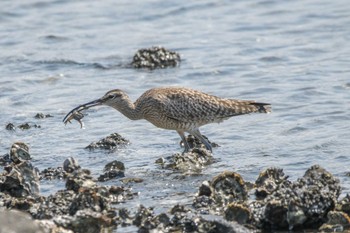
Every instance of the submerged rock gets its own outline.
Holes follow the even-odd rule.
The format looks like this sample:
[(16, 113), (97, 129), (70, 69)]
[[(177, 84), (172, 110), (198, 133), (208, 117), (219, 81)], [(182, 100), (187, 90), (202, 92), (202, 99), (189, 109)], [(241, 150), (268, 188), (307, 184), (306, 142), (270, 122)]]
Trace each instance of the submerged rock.
[(8, 123), (5, 127), (5, 129), (11, 131), (15, 130), (16, 127), (15, 126), (13, 123)]
[(32, 128), (41, 128), (41, 126), (36, 124), (22, 123), (24, 124), (22, 124), (16, 127), (20, 128), (18, 129), (26, 130)]
[(131, 64), (134, 68), (145, 68), (152, 69), (159, 68), (174, 67), (178, 65), (179, 65), (181, 59), (179, 54), (173, 51), (167, 50), (165, 48), (161, 47), (150, 47), (152, 48), (138, 50), (136, 54), (134, 55), (133, 60)]
[(38, 113), (33, 117), (37, 119), (42, 119), (46, 118), (53, 117), (53, 116), (49, 114)]
[(104, 149), (111, 150), (117, 148), (121, 146), (125, 146), (129, 144), (129, 141), (117, 133), (114, 133), (102, 139), (97, 142), (94, 142), (85, 148), (88, 149), (92, 150), (97, 149)]
[(125, 167), (123, 163), (119, 161), (113, 161), (105, 165), (104, 172), (104, 174), (100, 175), (98, 179), (98, 181), (105, 181), (118, 177), (120, 178), (125, 176), (124, 171), (125, 171)]

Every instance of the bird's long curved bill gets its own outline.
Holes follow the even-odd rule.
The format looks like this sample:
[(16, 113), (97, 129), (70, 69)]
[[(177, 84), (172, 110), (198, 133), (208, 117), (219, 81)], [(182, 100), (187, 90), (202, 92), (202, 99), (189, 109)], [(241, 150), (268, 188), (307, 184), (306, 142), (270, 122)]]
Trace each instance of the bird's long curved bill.
[(101, 99), (97, 99), (97, 100), (92, 101), (78, 106), (70, 111), (64, 118), (63, 121), (65, 123), (71, 119), (73, 114), (77, 112), (79, 113), (80, 112), (84, 110), (88, 109), (92, 107), (97, 106), (102, 104)]

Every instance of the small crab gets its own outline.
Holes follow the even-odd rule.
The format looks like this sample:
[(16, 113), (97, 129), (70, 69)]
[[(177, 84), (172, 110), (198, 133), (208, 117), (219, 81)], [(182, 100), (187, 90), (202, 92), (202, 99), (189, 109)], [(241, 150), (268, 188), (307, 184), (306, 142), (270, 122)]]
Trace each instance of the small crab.
[(85, 104), (80, 105), (77, 107), (73, 109), (65, 116), (63, 120), (64, 124), (71, 123), (71, 119), (72, 121), (73, 119), (79, 122), (82, 129), (83, 127), (83, 123), (81, 120), (84, 116), (82, 112), (84, 110), (90, 109), (89, 108), (94, 106), (101, 105), (101, 101), (100, 100), (96, 100)]
[(66, 118), (64, 122), (66, 125), (69, 121), (70, 124), (72, 119), (73, 121), (73, 119), (79, 122), (79, 123), (82, 129), (84, 124), (81, 120), (84, 116), (81, 112), (75, 111), (73, 111), (67, 119)]

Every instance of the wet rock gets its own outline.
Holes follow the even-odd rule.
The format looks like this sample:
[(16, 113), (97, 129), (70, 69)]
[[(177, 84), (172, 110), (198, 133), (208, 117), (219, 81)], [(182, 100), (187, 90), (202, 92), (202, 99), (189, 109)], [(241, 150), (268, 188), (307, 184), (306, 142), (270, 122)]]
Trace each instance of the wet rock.
[(73, 232), (82, 233), (108, 232), (111, 232), (113, 228), (112, 226), (113, 220), (108, 217), (98, 212), (87, 209), (83, 210), (79, 210), (74, 216), (61, 216), (54, 218), (55, 224), (64, 228), (72, 230)]
[(119, 180), (124, 184), (135, 183), (142, 183), (144, 180), (142, 178), (138, 178), (134, 177), (135, 178), (123, 178)]
[(232, 172), (225, 172), (213, 178), (212, 183), (211, 181), (213, 191), (212, 196), (217, 204), (225, 206), (229, 203), (239, 201), (244, 201), (247, 199), (248, 195), (244, 180), (243, 179), (238, 173)]
[(259, 199), (263, 199), (275, 191), (284, 186), (289, 187), (291, 183), (288, 179), (288, 176), (285, 176), (282, 169), (274, 168), (268, 168), (259, 174), (259, 176), (255, 183), (256, 191), (256, 197)]
[(213, 178), (211, 181), (204, 181), (199, 188), (199, 191), (193, 202), (193, 206), (198, 209), (203, 213), (207, 213), (222, 214), (224, 210), (229, 203), (236, 202), (242, 202), (247, 200), (248, 194), (246, 186), (244, 181), (241, 176), (237, 173), (233, 172), (224, 172)]
[(350, 216), (350, 196), (348, 193), (343, 199), (339, 200), (337, 204), (336, 205), (335, 209), (338, 211), (340, 211), (344, 212)]
[[(308, 169), (303, 177), (294, 182), (290, 182), (284, 174), (282, 169), (274, 168), (269, 168), (261, 172), (255, 183), (255, 188), (252, 193), (255, 193), (255, 198), (248, 201), (247, 189), (247, 185), (239, 175), (233, 172), (225, 172), (212, 179), (214, 180), (205, 182), (199, 187), (199, 191), (192, 205), (202, 213), (210, 213), (224, 215), (227, 220), (232, 221), (237, 221), (244, 224), (248, 224), (258, 228), (270, 230), (270, 229), (291, 230), (297, 228), (317, 228), (323, 223), (326, 218), (327, 213), (335, 208), (337, 199), (340, 193), (339, 180), (335, 178), (328, 172), (319, 166), (315, 165)], [(346, 197), (341, 203), (337, 205), (338, 209), (347, 208), (348, 199)]]
[[(206, 148), (204, 144), (202, 142), (192, 135), (189, 135), (185, 138), (190, 148), (201, 148), (205, 149)], [(214, 142), (210, 142), (206, 136), (204, 134), (203, 136), (210, 144), (213, 148), (215, 147), (219, 147), (219, 145), (218, 144)], [(180, 144), (181, 145), (179, 146), (184, 147), (184, 143), (181, 139)]]
[(16, 128), (14, 124), (10, 123), (8, 123), (5, 127), (5, 129), (11, 131), (15, 130), (15, 128)]
[(82, 169), (78, 169), (80, 170), (75, 171), (67, 177), (66, 185), (66, 189), (69, 190), (73, 190), (74, 192), (78, 192), (80, 188), (93, 188), (97, 186), (96, 182), (94, 181), (90, 171), (88, 170)]
[(10, 154), (6, 154), (0, 157), (0, 166), (3, 166), (4, 167), (10, 164), (11, 162), (12, 164), (12, 161), (10, 157)]
[(105, 165), (104, 172), (104, 174), (100, 175), (98, 179), (98, 181), (102, 182), (105, 181), (118, 177), (122, 177), (126, 176), (124, 174), (125, 168), (123, 163), (119, 161), (113, 161)]
[(349, 229), (350, 225), (350, 218), (346, 213), (339, 211), (329, 211), (327, 215), (327, 222), (322, 225), (319, 229), (319, 230), (329, 232), (338, 232), (346, 230), (344, 229)]
[(28, 162), (26, 161), (9, 167), (8, 172), (4, 176), (0, 177), (0, 191), (6, 193), (10, 194), (11, 196), (18, 197), (24, 197), (30, 195), (37, 195), (39, 192), (39, 171)]
[(85, 148), (88, 149), (93, 150), (96, 149), (104, 149), (111, 150), (119, 147), (128, 145), (129, 143), (130, 142), (117, 133), (115, 133), (110, 135), (105, 138), (100, 140), (101, 141), (91, 143), (90, 145)]
[(41, 128), (41, 126), (36, 124), (22, 123), (24, 124), (19, 125), (18, 128), (23, 130), (27, 130), (31, 128)]
[(16, 142), (11, 146), (10, 153), (10, 157), (11, 161), (17, 164), (23, 162), (23, 161), (27, 161), (31, 159), (31, 157), (29, 153), (29, 146), (22, 142)]
[[(40, 172), (40, 180), (44, 179), (47, 180), (59, 179), (60, 180), (67, 178), (68, 175), (76, 171), (77, 173), (81, 168), (76, 160), (72, 157), (70, 157), (65, 160), (63, 164), (63, 167), (52, 168), (50, 167), (45, 169)], [(88, 171), (85, 172), (89, 173)]]
[(15, 209), (24, 211), (28, 211), (40, 198), (36, 198), (31, 196), (24, 197), (26, 198), (20, 197), (18, 198), (2, 192), (0, 192), (0, 207), (3, 207), (9, 209)]
[(41, 171), (40, 172), (40, 180), (48, 180), (59, 179), (59, 180), (63, 179), (67, 176), (65, 170), (64, 172), (62, 167), (53, 168), (49, 167), (51, 168), (47, 168)]
[(138, 50), (136, 54), (134, 55), (133, 60), (131, 64), (134, 68), (145, 68), (152, 69), (159, 68), (174, 67), (180, 64), (180, 55), (177, 53), (173, 51), (167, 50), (165, 48), (161, 47), (150, 47), (152, 48)]
[(46, 118), (53, 117), (53, 116), (49, 114), (38, 113), (33, 117), (37, 119), (42, 119)]
[(19, 232), (32, 233), (44, 233), (42, 227), (40, 227), (38, 223), (33, 220), (32, 219), (29, 214), (20, 211), (14, 210), (0, 210), (0, 227), (1, 225), (0, 232), (3, 233), (15, 233)]
[(172, 157), (168, 158), (167, 157), (168, 161), (163, 164), (161, 164), (162, 166), (168, 169), (172, 169), (190, 173), (193, 172), (199, 172), (206, 166), (210, 165), (214, 160), (211, 154), (208, 150), (200, 148), (195, 148), (190, 151), (189, 152), (180, 154), (181, 153), (174, 154)]
[(231, 203), (229, 204), (228, 204), (224, 212), (224, 218), (229, 221), (235, 221), (239, 223), (240, 224), (247, 224), (251, 222), (252, 218), (250, 210), (248, 207), (242, 204), (235, 203)]
[(71, 158), (66, 159), (63, 164), (63, 170), (68, 173), (71, 173), (80, 169), (81, 168), (78, 163), (77, 160), (76, 161), (73, 157), (69, 157)]

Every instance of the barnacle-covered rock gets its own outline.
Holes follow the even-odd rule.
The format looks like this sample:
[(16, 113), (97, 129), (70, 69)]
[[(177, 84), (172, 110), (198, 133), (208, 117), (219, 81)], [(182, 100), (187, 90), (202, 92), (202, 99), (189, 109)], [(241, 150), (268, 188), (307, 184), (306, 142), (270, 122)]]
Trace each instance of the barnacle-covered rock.
[[(204, 144), (202, 142), (192, 135), (189, 135), (185, 138), (190, 148), (206, 148)], [(219, 145), (218, 144), (214, 142), (210, 142), (206, 136), (204, 134), (203, 136), (209, 143), (213, 148), (215, 147), (219, 147)], [(180, 144), (180, 146), (184, 147), (184, 143), (181, 139)]]
[[(340, 193), (339, 180), (333, 177), (329, 172), (317, 165), (308, 169), (303, 177), (299, 179), (295, 182), (291, 183), (285, 178), (283, 173), (280, 172), (272, 174), (281, 174), (271, 176), (263, 182), (264, 191), (262, 196), (260, 192), (256, 192), (259, 198), (263, 207), (256, 210), (252, 208), (252, 212), (258, 212), (263, 213), (256, 220), (258, 224), (266, 228), (292, 229), (296, 227), (318, 227), (324, 220), (327, 213), (335, 207), (335, 203)], [(271, 173), (264, 171), (259, 177), (256, 183), (258, 189), (262, 187), (257, 184), (261, 184), (261, 177)]]
[(208, 213), (210, 212), (218, 214), (222, 213), (228, 204), (233, 203), (241, 203), (247, 200), (248, 196), (247, 188), (243, 179), (238, 173), (226, 171), (213, 178), (212, 181), (204, 181), (200, 186), (199, 191), (195, 198), (193, 202), (193, 206), (197, 209), (199, 209), (201, 213)]
[(350, 217), (350, 196), (348, 193), (344, 198), (338, 201), (335, 208), (337, 211), (341, 211), (347, 213)]
[(274, 168), (268, 168), (259, 174), (259, 176), (256, 181), (255, 183), (256, 191), (256, 195), (257, 199), (263, 199), (268, 195), (281, 188), (282, 187), (289, 187), (291, 183), (288, 179), (288, 175), (286, 177), (282, 169)]
[(50, 167), (45, 169), (41, 171), (40, 172), (40, 180), (48, 180), (59, 179), (63, 179), (67, 176), (66, 175), (65, 171), (63, 171), (62, 167), (59, 167), (55, 168)]
[(111, 150), (119, 147), (128, 145), (129, 143), (129, 141), (117, 133), (114, 133), (96, 142), (94, 142), (87, 146), (86, 149), (94, 150), (95, 149), (102, 149)]
[(66, 189), (68, 190), (72, 190), (76, 192), (78, 192), (80, 188), (92, 188), (97, 186), (96, 182), (94, 181), (90, 171), (85, 169), (80, 169), (70, 174), (67, 178), (66, 185)]
[(81, 168), (76, 160), (72, 157), (68, 158), (63, 162), (63, 167), (59, 167), (55, 168), (50, 167), (45, 169), (40, 172), (40, 180), (44, 179), (47, 180), (59, 179), (63, 179), (67, 178), (68, 175), (76, 171), (76, 172), (80, 173), (77, 171), (81, 169)]
[(327, 215), (327, 222), (322, 225), (319, 229), (320, 231), (329, 232), (342, 232), (346, 229), (348, 230), (350, 226), (350, 218), (346, 213), (339, 211), (329, 211)]
[(177, 153), (170, 157), (164, 164), (160, 164), (165, 168), (170, 169), (182, 171), (191, 173), (192, 172), (197, 172), (201, 171), (204, 167), (212, 163), (213, 163), (214, 160), (211, 154), (208, 150), (200, 148), (193, 148), (192, 150), (186, 153)]
[(229, 221), (235, 221), (239, 223), (240, 224), (247, 224), (251, 222), (252, 218), (252, 216), (249, 208), (243, 204), (233, 203), (229, 203), (225, 209), (224, 214), (224, 218)]
[(10, 167), (7, 174), (0, 178), (0, 191), (7, 193), (15, 197), (24, 197), (30, 195), (37, 195), (39, 192), (39, 173), (38, 169), (34, 167), (30, 162), (25, 161)]
[(173, 51), (167, 50), (165, 48), (161, 47), (150, 47), (152, 48), (138, 50), (136, 54), (134, 55), (133, 60), (131, 64), (134, 68), (146, 68), (151, 69), (160, 68), (173, 67), (177, 66), (180, 62), (180, 55), (177, 53)]
[(79, 170), (81, 168), (78, 163), (77, 160), (72, 157), (71, 157), (69, 158), (68, 158), (64, 161), (63, 166), (63, 170), (68, 173), (73, 173), (75, 171)]
[(98, 179), (98, 181), (105, 181), (118, 177), (123, 177), (125, 176), (124, 171), (125, 171), (125, 167), (123, 163), (119, 161), (115, 160), (105, 165), (104, 172), (104, 174), (100, 175)]
[(22, 142), (16, 142), (11, 146), (10, 153), (10, 158), (12, 161), (13, 162), (17, 164), (21, 162), (30, 160), (31, 158), (30, 154), (29, 153), (29, 146)]
[(234, 202), (240, 201), (244, 201), (247, 199), (248, 195), (244, 180), (243, 179), (238, 173), (232, 172), (224, 172), (213, 178), (212, 183), (213, 192), (212, 196), (218, 205), (225, 206), (229, 203)]
[(73, 216), (59, 216), (54, 219), (55, 224), (64, 228), (72, 230), (73, 232), (82, 233), (108, 232), (110, 232), (116, 227), (113, 227), (113, 223), (112, 219), (105, 215), (99, 212), (95, 212), (88, 209), (80, 210)]

